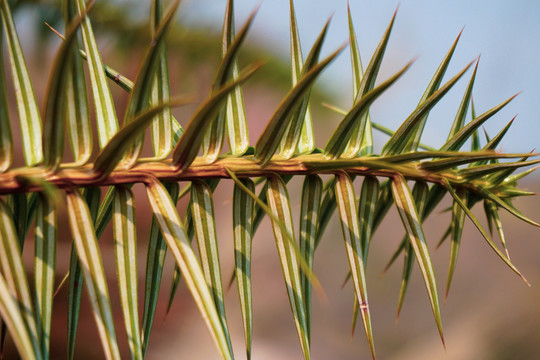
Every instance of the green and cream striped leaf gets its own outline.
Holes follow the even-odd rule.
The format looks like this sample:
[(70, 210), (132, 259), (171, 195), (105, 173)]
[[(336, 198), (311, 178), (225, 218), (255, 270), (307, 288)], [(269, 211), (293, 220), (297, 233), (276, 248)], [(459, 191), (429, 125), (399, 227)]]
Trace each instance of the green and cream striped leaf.
[(74, 78), (69, 76), (70, 72), (65, 70), (72, 67), (73, 53), (75, 48), (78, 29), (86, 13), (71, 22), (65, 38), (56, 54), (48, 84), (45, 97), (45, 104), (43, 137), (42, 141), (43, 147), (43, 165), (52, 171), (56, 171), (63, 159), (66, 128), (66, 93), (69, 86), (69, 81)]
[[(377, 130), (389, 136), (391, 136), (396, 132), (380, 124), (371, 121), (370, 123), (372, 128)], [(347, 111), (346, 111), (335, 106), (329, 104), (323, 103), (322, 105), (327, 108), (339, 114), (343, 115), (347, 115)], [(437, 149), (428, 145), (420, 143), (418, 146), (420, 149), (428, 151), (438, 151)], [(366, 147), (368, 143), (369, 142), (366, 142)]]
[[(420, 106), (439, 88), (450, 62), (461, 35), (461, 31), (449, 50), (441, 62), (423, 95), (419, 102), (418, 106)], [(429, 113), (428, 111), (419, 122), (412, 133), (405, 149), (405, 152), (417, 150)], [(464, 115), (466, 112), (466, 107), (463, 113)]]
[[(305, 147), (310, 144), (300, 145), (299, 141), (305, 128), (304, 136), (306, 136), (309, 143), (314, 143), (311, 119), (306, 118), (309, 107), (310, 90), (308, 90), (304, 97), (300, 102), (297, 109), (294, 110), (288, 123), (287, 128), (281, 142), (279, 154), (284, 158), (289, 159), (296, 153), (299, 146)], [(311, 49), (306, 60), (302, 66), (301, 71), (299, 75), (294, 72), (292, 81), (293, 87), (298, 83), (299, 79), (304, 76), (317, 64), (320, 54), (327, 32), (331, 18), (326, 23)], [(296, 46), (291, 43), (291, 51), (295, 51)], [(300, 53), (293, 57), (302, 59), (302, 54)], [(293, 29), (291, 27), (291, 32), (298, 32), (297, 28)], [(291, 13), (291, 20), (295, 15)], [(294, 11), (293, 7), (290, 11)], [(310, 123), (306, 123), (308, 119)], [(293, 38), (291, 33), (291, 40)], [(308, 130), (312, 133), (307, 132)]]
[(38, 351), (36, 353), (37, 340), (28, 331), (16, 298), (12, 294), (4, 278), (0, 273), (0, 313), (2, 320), (10, 334), (20, 357), (24, 360), (37, 360), (42, 359)]
[(500, 219), (497, 205), (493, 201), (485, 199), (484, 202), (487, 217), (492, 220), (490, 221), (487, 222), (490, 224), (490, 233), (491, 231), (491, 221), (495, 224), (496, 229), (507, 258), (510, 259), (510, 257), (507, 246), (506, 239), (503, 229), (501, 220)]
[(416, 128), (423, 120), (431, 110), (447, 93), (451, 89), (470, 67), (473, 63), (471, 62), (462, 70), (436, 91), (414, 110), (387, 142), (384, 146), (382, 151), (382, 155), (393, 155), (401, 153), (406, 150), (406, 147), (409, 140), (413, 135)]
[[(227, 173), (234, 182), (239, 187), (251, 197), (259, 208), (271, 218), (273, 224), (277, 226), (281, 229), (281, 233), (288, 241), (294, 251), (300, 268), (302, 269), (303, 273), (307, 275), (309, 280), (316, 289), (322, 291), (320, 283), (308, 266), (305, 260), (301, 254), (294, 237), (287, 226), (265, 202), (259, 197), (245, 186), (232, 171), (226, 168)], [(284, 176), (281, 180), (285, 183), (290, 180), (289, 176)], [(267, 180), (264, 187), (267, 191), (268, 196), (268, 182)]]
[[(75, 40), (76, 44), (71, 50), (71, 64), (67, 71), (67, 76), (65, 92), (66, 99), (64, 105), (65, 116), (68, 126), (68, 132), (75, 166), (84, 165), (89, 159), (92, 153), (92, 131), (87, 94), (86, 79), (84, 69), (83, 59), (78, 55), (79, 49), (83, 47), (82, 34), (78, 33)], [(70, 0), (66, 0), (63, 5), (64, 9), (64, 23), (69, 24), (77, 18), (77, 11), (75, 2)]]
[(20, 193), (18, 194), (12, 194), (7, 197), (7, 204), (11, 210), (12, 218), (16, 233), (20, 249), (23, 249), (26, 238), (26, 232), (30, 226), (31, 220), (29, 214), (28, 199), (25, 193)]
[[(230, 151), (233, 156), (241, 156), (247, 151), (249, 144), (249, 139), (246, 115), (242, 90), (240, 85), (232, 91), (227, 100), (226, 115), (226, 119)], [(224, 56), (234, 40), (235, 35), (234, 6), (234, 0), (228, 0), (225, 15), (223, 30), (222, 50)], [(232, 75), (232, 80), (238, 79), (238, 67), (236, 59), (233, 64)]]
[(494, 194), (490, 191), (481, 186), (478, 189), (484, 198), (494, 202), (498, 206), (506, 210), (511, 214), (523, 221), (533, 226), (540, 227), (540, 224), (534, 221), (527, 218), (513, 206), (500, 198), (500, 197)]
[[(8, 170), (12, 163), (13, 159), (13, 143), (11, 131), (11, 127), (8, 108), (7, 92), (5, 75), (5, 71), (0, 71), (0, 174)], [(0, 45), (0, 68), (4, 70), (3, 41)], [(3, 34), (4, 32), (2, 27), (0, 27), (0, 38), (3, 38)]]
[(395, 74), (372, 90), (368, 92), (358, 100), (340, 123), (325, 146), (324, 152), (325, 156), (331, 159), (339, 158), (345, 150), (349, 140), (353, 134), (355, 127), (362, 129), (366, 129), (366, 123), (368, 118), (364, 116), (367, 112), (371, 104), (391, 86), (405, 73), (412, 64), (412, 61)]
[[(143, 354), (144, 355), (148, 347), (149, 340), (157, 306), (159, 291), (164, 267), (167, 245), (159, 229), (159, 225), (153, 216), (149, 237), (146, 263), (144, 300), (142, 326), (141, 331)], [(175, 205), (179, 197), (179, 186), (177, 182), (164, 184), (171, 197), (171, 199)]]
[(299, 81), (288, 93), (270, 119), (258, 140), (255, 146), (255, 159), (263, 166), (268, 163), (278, 148), (291, 119), (291, 115), (299, 105), (304, 97), (311, 87), (314, 82), (320, 74), (337, 56), (345, 47), (341, 47), (319, 63), (303, 76)]
[(143, 359), (142, 349), (139, 325), (137, 285), (137, 244), (135, 220), (135, 202), (133, 194), (129, 189), (123, 186), (116, 186), (115, 196), (113, 202), (113, 236), (116, 259), (117, 275), (121, 304), (128, 343), (132, 359)]
[[(282, 228), (273, 220), (272, 225), (287, 291), (292, 312), (300, 343), (305, 359), (310, 359), (310, 346), (306, 321), (305, 306), (300, 279), (300, 271), (298, 265), (298, 259), (294, 246), (287, 238)], [(284, 181), (277, 175), (272, 177), (268, 178), (268, 192), (267, 196), (268, 206), (278, 219), (284, 224), (288, 234), (294, 234), (290, 203), (287, 190)]]
[(481, 234), (488, 244), (504, 263), (518, 275), (525, 283), (529, 284), (525, 278), (519, 271), (504, 255), (497, 247), (486, 232), (483, 227), (463, 201), (460, 198), (453, 189), (450, 184), (446, 180), (445, 185), (447, 190), (452, 196), (454, 200), (463, 210), (469, 219), (470, 219)]
[(80, 262), (93, 311), (94, 316), (99, 333), (106, 359), (120, 359), (120, 355), (115, 332), (110, 300), (106, 278), (94, 228), (87, 204), (84, 199), (76, 189), (67, 191), (67, 205), (70, 227), (77, 254)]
[(149, 200), (154, 214), (160, 226), (161, 232), (167, 242), (169, 250), (173, 256), (182, 273), (188, 287), (201, 313), (220, 352), (221, 356), (225, 359), (232, 359), (233, 355), (230, 351), (227, 339), (211, 293), (208, 287), (202, 270), (189, 242), (177, 212), (175, 206), (163, 185), (153, 178), (149, 178), (146, 187)]
[(461, 147), (474, 132), (477, 129), (486, 121), (497, 113), (518, 95), (514, 95), (500, 104), (487, 111), (475, 118), (470, 122), (462, 128), (450, 139), (441, 147), (440, 151), (458, 151)]
[[(253, 311), (252, 296), (251, 273), (252, 251), (253, 218), (254, 214), (254, 200), (235, 184), (233, 194), (233, 216), (235, 268), (235, 276), (238, 290), (243, 322), (247, 359), (251, 359), (252, 338), (253, 328)], [(253, 193), (255, 190), (255, 185), (251, 179), (241, 179), (242, 183)]]
[(36, 217), (35, 236), (34, 275), (37, 331), (42, 355), (44, 359), (48, 359), (49, 355), (51, 332), (54, 287), (56, 264), (57, 218), (55, 204), (45, 196), (40, 194), (38, 204)]
[(444, 344), (437, 287), (431, 259), (417, 210), (410, 190), (405, 179), (401, 175), (397, 175), (391, 180), (393, 198), (404, 226), (409, 237), (410, 243), (413, 249), (423, 277), (430, 300), (435, 319), (441, 339)]
[[(128, 123), (110, 139), (106, 145), (97, 156), (93, 164), (93, 170), (98, 176), (104, 178), (112, 172), (122, 160), (133, 143), (136, 142), (137, 137), (141, 135), (150, 124), (157, 114), (174, 105), (179, 105), (188, 103), (190, 99), (183, 98), (179, 98), (167, 104), (163, 104), (151, 109), (145, 111), (140, 114), (134, 119)], [(125, 163), (121, 165), (126, 166)]]
[[(153, 108), (159, 108), (164, 102), (154, 105), (153, 92), (153, 86), (156, 81), (156, 77), (159, 73), (160, 66), (163, 55), (162, 50), (165, 42), (165, 38), (173, 20), (180, 2), (180, 0), (175, 0), (172, 5), (171, 8), (161, 22), (144, 57), (144, 59), (139, 71), (129, 98), (123, 121), (123, 129), (140, 116), (148, 106), (149, 101), (153, 106)], [(143, 143), (144, 132), (135, 136), (132, 134), (130, 138), (132, 145), (126, 152), (122, 161), (122, 167), (129, 168), (133, 166), (139, 158)], [(161, 111), (154, 114), (151, 119), (167, 110), (170, 114), (170, 107), (166, 107)]]
[(377, 201), (379, 193), (379, 182), (376, 177), (366, 176), (363, 181), (360, 196), (358, 208), (358, 218), (360, 222), (361, 235), (360, 239), (362, 246), (362, 251), (364, 258), (364, 262), (367, 263), (367, 258), (373, 230), (373, 225), (375, 214)]
[[(315, 247), (315, 242), (317, 235), (317, 226), (320, 212), (323, 183), (322, 179), (317, 175), (309, 175), (305, 177), (302, 193), (299, 228), (299, 244), (300, 252), (309, 267), (313, 272), (313, 267)], [(308, 335), (308, 339), (311, 340), (311, 284), (306, 276), (303, 272), (300, 277), (301, 285), (305, 307), (306, 323)]]
[[(191, 244), (195, 235), (194, 225), (191, 208), (191, 199), (187, 206), (184, 218), (184, 226), (186, 235), (190, 243)], [(179, 267), (175, 265), (169, 298), (167, 309), (167, 313), (169, 312), (177, 290), (179, 284), (181, 279), (181, 273)], [(213, 193), (220, 181), (220, 179), (214, 179), (205, 180)], [(191, 192), (191, 183), (187, 184), (179, 195), (179, 199)]]
[(0, 4), (0, 12), (6, 37), (11, 73), (15, 90), (15, 94), (21, 129), (23, 150), (26, 165), (31, 166), (35, 165), (41, 162), (43, 158), (42, 147), (42, 133), (40, 112), (35, 97), (30, 78), (11, 12), (9, 4), (7, 0), (3, 0)]
[(360, 304), (359, 309), (362, 315), (364, 327), (367, 339), (373, 357), (375, 360), (375, 351), (369, 306), (365, 273), (365, 263), (361, 240), (361, 233), (355, 194), (352, 181), (346, 172), (338, 172), (335, 177), (335, 194), (338, 206), (346, 251), (355, 291), (356, 299)]
[[(154, 155), (159, 160), (164, 159), (169, 154), (173, 147), (172, 124), (172, 114), (170, 109), (166, 109), (165, 111), (157, 115), (155, 120), (152, 125), (152, 140)], [(159, 54), (159, 59), (152, 86), (151, 107), (155, 107), (159, 104), (169, 102), (170, 100), (170, 89), (168, 63), (166, 47), (164, 42), (160, 45)], [(157, 32), (162, 21), (162, 0), (153, 0), (151, 5), (150, 18), (150, 31), (152, 38), (155, 38)]]
[[(92, 91), (94, 103), (99, 147), (103, 148), (118, 130), (118, 121), (114, 104), (110, 90), (107, 81), (102, 61), (94, 35), (90, 19), (87, 15), (82, 21), (81, 32), (85, 50), (88, 58), (89, 75)], [(82, 15), (85, 11), (86, 5), (84, 0), (66, 0), (72, 2), (76, 6), (78, 15)]]
[[(134, 86), (134, 82), (116, 70), (104, 64), (103, 68), (107, 77), (125, 91), (129, 93), (133, 90)], [(171, 117), (172, 121), (173, 144), (176, 144), (183, 132), (183, 129), (177, 120), (173, 117)], [(88, 60), (88, 56), (84, 50), (79, 50), (79, 54), (84, 60)], [(65, 38), (57, 31), (51, 27), (52, 31), (61, 38)]]
[(335, 178), (333, 177), (324, 184), (323, 191), (325, 194), (321, 203), (320, 210), (317, 222), (317, 233), (315, 243), (315, 248), (317, 248), (321, 240), (325, 230), (329, 222), (337, 207), (334, 188)]
[[(347, 145), (343, 155), (347, 158), (351, 158), (356, 156), (359, 154), (367, 155), (372, 153), (373, 149), (373, 144), (371, 122), (369, 111), (362, 115), (366, 117), (364, 130), (358, 126), (354, 128), (353, 133)], [(349, 34), (350, 50), (353, 84), (353, 102), (357, 99), (363, 76), (364, 76), (360, 53), (359, 51), (357, 37), (354, 28), (352, 16), (349, 4), (347, 4)]]
[(229, 93), (234, 90), (237, 85), (242, 83), (252, 76), (260, 67), (260, 65), (255, 65), (248, 68), (241, 73), (237, 79), (227, 83), (215, 92), (196, 109), (187, 125), (183, 134), (176, 145), (173, 151), (172, 164), (182, 169), (187, 168), (195, 159), (203, 142), (205, 134), (212, 121), (221, 109), (223, 104), (226, 100)]
[(34, 308), (31, 297), (29, 285), (24, 266), (15, 228), (9, 211), (4, 202), (0, 199), (0, 262), (2, 270), (2, 274), (5, 279), (11, 295), (18, 305), (18, 312), (22, 317), (24, 321), (24, 327), (28, 334), (32, 343), (33, 351), (36, 358), (42, 359), (36, 324)]
[[(445, 299), (447, 299), (449, 292), (455, 268), (460, 247), (464, 224), (465, 218), (465, 213), (458, 203), (455, 200), (452, 207), (451, 234), (451, 249), (449, 267), (447, 278), (446, 291)], [(462, 191), (458, 190), (456, 194), (461, 200), (467, 206), (467, 201), (466, 194)]]
[(191, 188), (191, 208), (194, 227), (203, 271), (207, 284), (210, 289), (228, 344), (230, 353), (233, 353), (226, 317), (219, 254), (213, 205), (212, 191), (207, 184), (201, 181), (193, 181)]
[[(455, 135), (462, 129), (465, 123), (466, 116), (468, 108), (470, 102), (472, 107), (472, 92), (474, 85), (478, 68), (479, 62), (478, 58), (474, 70), (463, 97), (457, 112), (453, 123), (450, 131), (448, 135), (447, 141), (451, 139)], [(473, 120), (475, 117), (473, 115)]]
[[(238, 75), (234, 78), (234, 69), (237, 68), (237, 55), (241, 46), (243, 43), (252, 24), (257, 11), (256, 9), (250, 16), (244, 25), (233, 40), (226, 47), (222, 46), (223, 57), (215, 76), (211, 95), (213, 95), (221, 89), (226, 86), (227, 82), (232, 80), (233, 82), (239, 80)], [(203, 155), (207, 162), (211, 163), (215, 161), (221, 151), (224, 142), (225, 134), (227, 107), (220, 104), (219, 110), (212, 118), (202, 144), (203, 146)], [(234, 93), (240, 87), (236, 86), (227, 94), (226, 101), (228, 102), (229, 96)]]
[[(78, 324), (80, 311), (82, 291), (84, 282), (84, 279), (75, 244), (73, 244), (71, 250), (69, 271), (64, 280), (60, 285), (56, 292), (58, 292), (63, 283), (68, 279), (68, 303), (67, 307), (68, 311), (67, 318), (67, 358), (70, 360), (74, 358), (75, 343)], [(97, 218), (101, 195), (101, 191), (99, 187), (90, 187), (85, 190), (84, 197), (89, 210), (92, 221), (95, 227)], [(96, 230), (96, 236), (99, 240), (100, 234)], [(107, 194), (112, 193), (111, 189)], [(112, 196), (110, 202), (112, 205)], [(114, 187), (109, 188), (114, 190)]]

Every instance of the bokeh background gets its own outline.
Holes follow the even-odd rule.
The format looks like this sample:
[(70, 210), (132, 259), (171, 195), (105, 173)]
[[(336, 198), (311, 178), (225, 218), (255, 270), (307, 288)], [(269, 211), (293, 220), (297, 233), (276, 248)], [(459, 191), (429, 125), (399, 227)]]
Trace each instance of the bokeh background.
[[(502, 213), (512, 260), (533, 285), (529, 289), (493, 254), (470, 223), (466, 225), (458, 265), (448, 301), (442, 308), (447, 350), (440, 343), (421, 276), (415, 269), (399, 322), (394, 321), (401, 276), (401, 259), (381, 278), (380, 274), (404, 233), (399, 217), (393, 209), (374, 237), (368, 268), (368, 282), (378, 356), (382, 359), (540, 359), (540, 289), (540, 234), (536, 229)], [(519, 114), (500, 149), (505, 152), (526, 152), (539, 147), (538, 100), (540, 96), (540, 72), (537, 65), (540, 52), (540, 1), (440, 1), (414, 0), (401, 2), (379, 79), (385, 79), (417, 56), (414, 66), (370, 108), (373, 121), (395, 129), (415, 107), (436, 68), (460, 31), (464, 30), (448, 72), (447, 79), (481, 54), (480, 63), (473, 96), (479, 114), (518, 92), (523, 92), (484, 127), (493, 136), (515, 115)], [(242, 65), (264, 58), (266, 65), (246, 86), (245, 97), (252, 144), (290, 85), (289, 62), (289, 17), (287, 0), (235, 0), (237, 27), (260, 4), (256, 20), (239, 58)], [(361, 326), (351, 338), (352, 285), (341, 286), (348, 269), (339, 224), (335, 215), (316, 255), (315, 272), (323, 284), (327, 298), (314, 297), (312, 348), (313, 359), (368, 359), (370, 355)], [(202, 99), (207, 95), (220, 55), (220, 36), (225, 0), (183, 0), (178, 13), (178, 20), (168, 38), (172, 93), (195, 93)], [(265, 219), (254, 240), (253, 266), (254, 330), (253, 359), (301, 359), (301, 355), (269, 223)], [(170, 313), (165, 316), (173, 264), (169, 257), (148, 354), (148, 359), (218, 359), (215, 348), (185, 286), (181, 285)], [(149, 39), (148, 23), (149, 1), (97, 1), (91, 15), (105, 63), (134, 79)], [(63, 31), (59, 1), (19, 1), (13, 1), (17, 25), (38, 99), (43, 99), (50, 64), (60, 41), (43, 25), (45, 21)], [(348, 52), (344, 52), (327, 70), (316, 85), (313, 102), (317, 144), (323, 146), (340, 117), (320, 105), (325, 102), (347, 108), (351, 105), (352, 84)], [(328, 17), (333, 16), (323, 56), (347, 41), (346, 1), (295, 0), (303, 50), (306, 54)], [(366, 66), (399, 1), (349, 1), (364, 63)], [(223, 181), (216, 191), (215, 200), (223, 275), (226, 282), (233, 270), (232, 229), (231, 223), (232, 185)], [(435, 146), (443, 144), (468, 80), (467, 74), (431, 113), (422, 142)], [(425, 226), (440, 290), (444, 289), (449, 253), (448, 243), (434, 250), (450, 219), (443, 211), (450, 203), (447, 199)], [(78, 359), (102, 358), (102, 351), (85, 294), (76, 351)], [(116, 285), (112, 241), (109, 228), (100, 243), (108, 273), (117, 322), (117, 332), (124, 357), (128, 356)], [(134, 186), (137, 197), (140, 276), (143, 280), (150, 216), (142, 186)], [(62, 290), (56, 299), (53, 338), (53, 358), (65, 358), (66, 290)], [(238, 359), (244, 358), (241, 317), (234, 283), (226, 295), (227, 312)], [(58, 279), (62, 278), (69, 265), (70, 238), (68, 228), (61, 229), (58, 259)], [(537, 196), (518, 200), (517, 207), (534, 219), (539, 221)], [(298, 214), (301, 181), (295, 178), (289, 185), (293, 210)], [(122, 114), (128, 97), (111, 83), (118, 111)], [(521, 186), (532, 191), (540, 191), (539, 177), (533, 174)], [(194, 106), (175, 111), (175, 116), (185, 125)], [(32, 238), (31, 233), (24, 253), (31, 265)], [(376, 149), (380, 149), (388, 137), (376, 134)], [(177, 208), (185, 212), (185, 200)], [(15, 356), (9, 348), (5, 358)], [(474, 212), (484, 219), (480, 208)], [(142, 280), (139, 291), (142, 306)]]

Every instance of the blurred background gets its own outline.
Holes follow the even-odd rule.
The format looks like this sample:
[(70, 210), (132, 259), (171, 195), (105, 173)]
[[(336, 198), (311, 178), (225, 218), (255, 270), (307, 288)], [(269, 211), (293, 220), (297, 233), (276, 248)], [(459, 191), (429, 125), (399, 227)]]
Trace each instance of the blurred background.
[[(512, 260), (533, 286), (529, 288), (496, 257), (470, 223), (466, 223), (458, 264), (447, 303), (442, 308), (447, 351), (441, 345), (421, 276), (416, 267), (399, 322), (394, 320), (401, 278), (401, 257), (383, 278), (379, 276), (405, 232), (396, 213), (393, 209), (375, 234), (370, 252), (367, 281), (374, 322), (375, 343), (379, 359), (540, 359), (540, 289), (540, 234), (532, 227), (501, 213)], [(413, 58), (418, 57), (412, 68), (370, 108), (372, 120), (394, 130), (413, 111), (438, 65), (462, 28), (462, 36), (445, 79), (449, 78), (481, 54), (473, 95), (478, 115), (521, 91), (519, 96), (485, 125), (486, 132), (494, 136), (515, 114), (519, 114), (501, 147), (502, 152), (527, 152), (540, 147), (537, 107), (540, 91), (540, 73), (537, 66), (540, 50), (539, 1), (446, 1), (402, 0), (378, 80), (386, 79)], [(256, 20), (239, 58), (241, 66), (262, 58), (267, 63), (247, 85), (244, 91), (252, 145), (290, 85), (289, 44), (289, 13), (287, 0), (236, 0), (236, 23), (239, 27), (260, 3)], [(352, 284), (341, 287), (347, 268), (340, 226), (335, 215), (316, 255), (315, 272), (324, 287), (326, 299), (314, 296), (312, 347), (313, 359), (369, 359), (370, 355), (361, 326), (351, 338)], [(207, 94), (220, 59), (220, 40), (225, 0), (184, 0), (179, 9), (177, 23), (167, 38), (172, 94), (194, 93), (202, 100)], [(254, 330), (253, 359), (301, 359), (301, 355), (269, 223), (265, 219), (254, 240), (253, 267)], [(169, 314), (165, 316), (173, 268), (169, 256), (147, 358), (218, 359), (214, 345), (186, 288), (182, 283)], [(97, 0), (91, 15), (105, 63), (134, 79), (150, 38), (148, 28), (149, 1)], [(43, 24), (47, 22), (63, 32), (59, 0), (21, 0), (11, 2), (38, 101), (42, 102), (51, 62), (60, 40)], [(329, 67), (315, 86), (312, 103), (318, 147), (324, 145), (341, 117), (321, 106), (324, 101), (348, 109), (353, 101), (348, 50)], [(322, 57), (348, 40), (346, 1), (298, 0), (294, 1), (305, 55), (330, 15), (334, 14)], [(365, 67), (397, 7), (398, 1), (349, 1)], [(431, 112), (422, 142), (437, 147), (444, 143), (469, 77), (470, 71)], [(231, 223), (232, 185), (223, 181), (216, 190), (215, 201), (224, 282), (228, 280), (234, 267)], [(449, 243), (435, 249), (451, 218), (442, 211), (451, 203), (447, 198), (425, 227), (442, 298), (449, 258)], [(86, 294), (83, 301), (76, 353), (78, 360), (103, 357)], [(110, 282), (122, 355), (129, 358), (118, 299), (110, 228), (100, 242)], [(137, 196), (141, 309), (146, 247), (150, 224), (149, 210), (142, 186), (133, 188)], [(53, 327), (52, 358), (65, 358), (66, 289), (57, 294)], [(234, 283), (226, 297), (228, 319), (238, 359), (244, 359), (242, 322)], [(57, 270), (59, 281), (67, 271), (71, 239), (67, 228), (61, 229)], [(534, 220), (539, 220), (537, 197), (521, 198), (515, 205)], [(301, 181), (297, 178), (288, 185), (294, 213), (299, 213)], [(128, 97), (111, 82), (119, 114), (123, 113)], [(540, 192), (539, 177), (533, 174), (521, 184), (524, 189)], [(175, 110), (175, 115), (184, 126), (195, 106)], [(24, 249), (30, 266), (33, 246), (31, 233)], [(375, 148), (380, 150), (388, 137), (375, 133)], [(12, 347), (7, 349), (6, 358), (15, 357)], [(182, 215), (187, 202), (181, 201), (178, 207)], [(481, 207), (474, 212), (484, 220)]]

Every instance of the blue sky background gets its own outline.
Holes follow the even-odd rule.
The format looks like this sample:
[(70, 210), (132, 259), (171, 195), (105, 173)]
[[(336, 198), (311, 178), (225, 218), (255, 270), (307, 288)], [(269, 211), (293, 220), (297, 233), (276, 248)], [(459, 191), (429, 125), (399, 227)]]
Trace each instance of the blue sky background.
[[(372, 108), (373, 120), (395, 129), (415, 107), (434, 72), (460, 30), (465, 28), (447, 75), (447, 80), (480, 54), (481, 60), (473, 94), (478, 114), (498, 104), (515, 93), (522, 92), (508, 107), (487, 123), (486, 128), (489, 134), (494, 135), (517, 113), (517, 119), (502, 146), (504, 152), (525, 152), (540, 147), (538, 135), (540, 128), (537, 109), (540, 98), (540, 72), (538, 59), (540, 54), (540, 2), (531, 0), (513, 1), (430, 1), (426, 0), (392, 1), (361, 1), (351, 0), (350, 4), (364, 65), (366, 65), (394, 11), (399, 6), (397, 18), (378, 80), (385, 79), (413, 58), (418, 57), (417, 61), (395, 87), (377, 101)], [(272, 49), (286, 59), (289, 55), (289, 25), (288, 0), (267, 0), (262, 2), (250, 0), (235, 0), (237, 26), (241, 25), (256, 6), (261, 3), (249, 40)], [(334, 14), (323, 54), (327, 54), (347, 40), (346, 1), (296, 0), (295, 4), (303, 49), (306, 53), (329, 16)], [(440, 102), (430, 116), (423, 141), (432, 145), (438, 145), (444, 142), (470, 74), (471, 69), (444, 100)], [(220, 31), (225, 1), (217, 0), (183, 0), (179, 14), (181, 22), (199, 26), (212, 27)], [(350, 105), (351, 82), (348, 49), (325, 73), (317, 86), (327, 86), (342, 102), (338, 105), (345, 107)], [(376, 139), (381, 146), (386, 137)]]

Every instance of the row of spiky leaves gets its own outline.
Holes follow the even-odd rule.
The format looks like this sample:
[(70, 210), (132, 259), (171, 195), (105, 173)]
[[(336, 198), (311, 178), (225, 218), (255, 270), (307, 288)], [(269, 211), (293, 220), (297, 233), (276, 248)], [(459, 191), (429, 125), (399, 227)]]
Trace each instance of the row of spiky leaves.
[[(429, 111), (468, 70), (472, 62), (445, 84), (441, 83), (459, 38), (452, 44), (415, 110), (394, 133), (370, 121), (368, 106), (405, 73), (411, 63), (384, 82), (375, 85), (394, 21), (395, 13), (368, 65), (363, 73), (350, 11), (348, 20), (355, 100), (323, 150), (315, 147), (309, 101), (310, 86), (343, 48), (318, 61), (328, 27), (327, 22), (305, 60), (302, 55), (292, 0), (290, 4), (292, 87), (268, 123), (254, 148), (250, 147), (241, 84), (253, 74), (258, 65), (239, 73), (236, 57), (254, 17), (254, 12), (235, 36), (232, 0), (227, 3), (223, 32), (223, 56), (209, 96), (194, 113), (184, 130), (172, 116), (170, 106), (186, 103), (187, 97), (170, 100), (165, 36), (180, 2), (176, 0), (163, 18), (161, 1), (153, 0), (150, 20), (152, 41), (134, 83), (102, 63), (83, 0), (65, 0), (64, 9), (67, 31), (54, 63), (45, 100), (43, 127), (7, 0), (1, 0), (1, 11), (21, 128), (26, 168), (12, 169), (13, 148), (3, 72), (0, 87), (0, 192), (8, 195), (0, 200), (1, 240), (0, 313), (23, 359), (48, 359), (55, 270), (58, 187), (65, 190), (73, 244), (70, 269), (63, 282), (68, 282), (68, 357), (73, 359), (83, 280), (86, 285), (106, 358), (120, 358), (105, 275), (97, 242), (112, 219), (119, 289), (131, 357), (144, 358), (156, 309), (166, 250), (172, 254), (177, 265), (169, 306), (182, 275), (224, 359), (234, 358), (226, 319), (212, 198), (219, 180), (203, 172), (205, 165), (217, 162), (221, 175), (235, 180), (233, 207), (235, 270), (245, 332), (247, 356), (251, 357), (252, 327), (251, 272), (251, 240), (265, 213), (271, 218), (289, 300), (304, 357), (310, 358), (311, 285), (319, 285), (312, 271), (315, 250), (332, 214), (338, 209), (355, 297), (353, 329), (360, 312), (373, 358), (375, 354), (365, 275), (370, 239), (394, 201), (407, 233), (388, 265), (403, 253), (405, 258), (398, 310), (399, 314), (415, 258), (423, 276), (441, 339), (442, 329), (436, 280), (421, 224), (448, 192), (453, 198), (452, 221), (445, 235), (452, 240), (447, 286), (447, 295), (457, 258), (465, 216), (469, 217), (492, 249), (516, 274), (521, 275), (510, 261), (498, 212), (501, 207), (524, 221), (539, 226), (512, 207), (511, 198), (531, 194), (515, 188), (517, 181), (532, 170), (513, 176), (515, 169), (535, 163), (526, 159), (533, 154), (502, 154), (494, 152), (512, 122), (481, 148), (477, 129), (507, 104), (512, 98), (476, 117), (465, 125), (478, 63), (475, 68), (445, 144), (438, 150), (419, 143)], [(139, 321), (137, 291), (137, 249), (133, 193), (129, 186), (134, 182), (144, 182), (154, 215), (148, 247), (142, 327)], [(295, 238), (286, 181), (290, 180), (291, 174), (306, 174), (301, 199), (299, 242)], [(21, 249), (35, 216), (35, 287), (30, 287), (22, 264)], [(120, 130), (106, 76), (131, 93)], [(482, 200), (490, 227), (495, 225), (506, 253), (501, 252), (469, 209)], [(92, 164), (92, 131), (83, 58), (87, 61), (100, 149)], [(380, 156), (373, 154), (372, 126), (391, 135)], [(140, 159), (143, 131), (152, 124), (153, 159)], [(175, 207), (178, 198), (191, 192), (191, 199), (185, 218), (181, 219)], [(66, 131), (70, 140), (74, 163), (62, 162)], [(364, 177), (358, 200), (352, 184), (356, 175)], [(160, 166), (162, 182), (152, 175), (152, 163)], [(468, 139), (472, 138), (472, 152), (459, 152)], [(230, 153), (221, 155), (223, 144), (228, 134)], [(191, 247), (191, 238), (197, 238), (199, 260)], [(111, 185), (102, 201), (99, 185)], [(255, 196), (255, 185), (266, 180), (259, 196)], [(501, 158), (521, 158), (517, 163), (497, 162)], [(178, 180), (190, 180), (180, 195)], [(324, 186), (320, 174), (334, 174)], [(416, 180), (411, 193), (407, 180)], [(380, 185), (378, 177), (389, 178)]]

